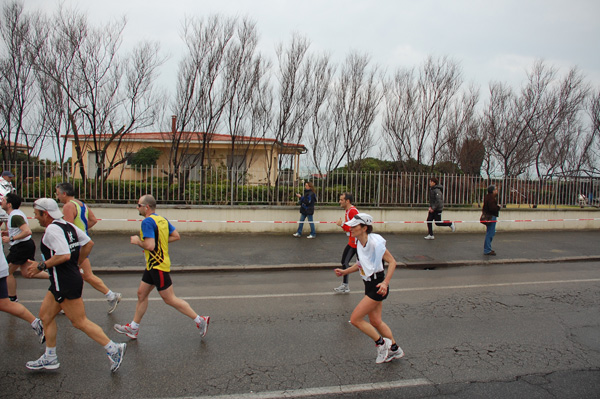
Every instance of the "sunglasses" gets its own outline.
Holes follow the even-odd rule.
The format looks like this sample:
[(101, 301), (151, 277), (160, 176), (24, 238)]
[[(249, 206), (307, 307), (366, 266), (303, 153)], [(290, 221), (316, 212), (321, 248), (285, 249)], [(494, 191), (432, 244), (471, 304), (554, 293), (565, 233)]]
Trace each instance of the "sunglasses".
[(364, 223), (362, 224), (367, 224), (367, 222), (359, 216), (357, 215), (355, 215), (354, 218), (355, 219), (360, 221)]
[(138, 207), (136, 208), (139, 208), (143, 206), (146, 206), (146, 204), (142, 204), (138, 203), (136, 206)]

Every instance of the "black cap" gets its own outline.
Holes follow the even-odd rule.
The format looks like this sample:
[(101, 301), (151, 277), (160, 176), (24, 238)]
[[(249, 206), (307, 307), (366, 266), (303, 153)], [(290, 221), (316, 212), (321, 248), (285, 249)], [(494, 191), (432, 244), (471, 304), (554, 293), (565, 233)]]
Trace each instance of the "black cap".
[(493, 185), (489, 185), (487, 189), (488, 193), (491, 193), (497, 188)]

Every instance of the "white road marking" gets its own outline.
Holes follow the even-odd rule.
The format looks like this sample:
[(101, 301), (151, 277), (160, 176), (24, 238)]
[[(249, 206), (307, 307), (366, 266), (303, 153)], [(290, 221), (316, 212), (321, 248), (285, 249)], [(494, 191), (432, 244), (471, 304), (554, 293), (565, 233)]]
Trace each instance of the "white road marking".
[[(457, 290), (502, 287), (512, 287), (532, 285), (555, 285), (581, 283), (595, 283), (600, 282), (600, 278), (596, 279), (551, 280), (545, 281), (515, 282), (484, 284), (455, 285), (432, 287), (425, 287), (403, 288), (391, 289), (390, 292), (415, 292), (422, 291)], [(300, 297), (329, 296), (348, 295), (346, 294), (340, 294), (333, 292), (316, 292), (294, 293), (268, 294), (239, 295), (195, 296), (179, 297), (185, 300), (224, 300), (247, 299), (283, 298)], [(84, 302), (105, 302), (106, 298), (84, 298)], [(151, 301), (162, 301), (162, 298), (158, 296), (153, 296), (148, 299)], [(41, 303), (41, 300), (23, 300), (22, 303)], [(137, 297), (128, 298), (124, 297), (120, 301), (137, 301)], [(361, 289), (350, 293), (354, 295), (365, 295)]]
[(420, 378), (418, 379), (412, 379), (387, 382), (363, 384), (322, 387), (280, 391), (256, 392), (241, 394), (237, 394), (213, 396), (198, 396), (194, 397), (186, 396), (187, 399), (206, 399), (210, 398), (221, 399), (264, 399), (287, 398), (297, 398), (322, 395), (341, 394), (348, 394), (368, 391), (394, 389), (407, 387), (411, 387), (429, 385), (434, 385), (431, 381)]

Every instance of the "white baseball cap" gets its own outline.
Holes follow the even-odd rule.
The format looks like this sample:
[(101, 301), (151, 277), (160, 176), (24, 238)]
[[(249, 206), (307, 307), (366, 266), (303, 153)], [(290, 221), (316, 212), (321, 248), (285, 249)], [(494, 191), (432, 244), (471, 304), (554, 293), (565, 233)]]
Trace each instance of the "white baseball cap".
[(41, 198), (37, 200), (33, 204), (34, 209), (39, 209), (37, 210), (46, 211), (54, 219), (58, 219), (63, 218), (63, 213), (59, 209), (57, 202), (51, 198)]
[(373, 221), (373, 219), (369, 214), (363, 213), (358, 213), (358, 214), (354, 216), (354, 218), (346, 222), (345, 225), (347, 225), (351, 227), (361, 224), (366, 225), (372, 225)]

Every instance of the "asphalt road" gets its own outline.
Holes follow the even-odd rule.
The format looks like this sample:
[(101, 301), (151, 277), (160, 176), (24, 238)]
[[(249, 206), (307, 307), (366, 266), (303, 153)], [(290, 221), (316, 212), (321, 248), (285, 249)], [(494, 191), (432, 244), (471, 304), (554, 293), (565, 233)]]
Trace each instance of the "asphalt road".
[[(113, 315), (106, 315), (106, 304), (101, 294), (86, 286), (84, 293), (88, 317), (100, 325), (113, 340), (129, 342), (125, 360), (117, 373), (111, 374), (104, 350), (72, 326), (63, 315), (59, 320), (58, 353), (61, 367), (54, 371), (29, 371), (24, 364), (40, 356), (43, 351), (27, 323), (6, 314), (0, 314), (0, 347), (3, 353), (0, 368), (0, 397), (21, 398), (167, 398), (228, 396), (246, 398), (288, 397), (439, 398), (597, 398), (600, 393), (600, 262), (569, 263), (511, 264), (425, 270), (399, 269), (394, 276), (390, 297), (384, 304), (384, 317), (407, 356), (388, 364), (376, 365), (374, 343), (347, 322), (351, 312), (362, 296), (359, 276), (351, 276), (351, 295), (334, 295), (332, 289), (339, 281), (330, 270), (248, 272), (182, 273), (173, 275), (176, 293), (187, 300), (198, 313), (212, 316), (207, 336), (201, 340), (193, 322), (161, 302), (154, 292), (137, 341), (130, 340), (112, 330), (112, 324), (129, 322), (133, 316), (140, 273), (101, 275), (109, 287), (124, 294), (124, 299)], [(45, 281), (19, 279), (19, 298), (29, 309), (36, 311), (47, 285)]]

